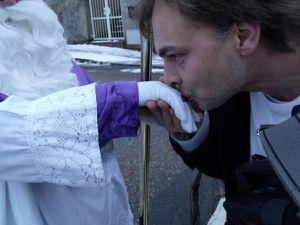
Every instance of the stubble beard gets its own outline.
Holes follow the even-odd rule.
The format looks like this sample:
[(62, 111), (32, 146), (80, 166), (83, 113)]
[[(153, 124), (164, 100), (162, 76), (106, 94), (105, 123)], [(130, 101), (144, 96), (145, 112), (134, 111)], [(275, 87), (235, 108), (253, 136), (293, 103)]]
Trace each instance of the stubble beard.
[(193, 101), (194, 108), (199, 109), (206, 111), (211, 110), (220, 106), (230, 99), (231, 97), (240, 92), (245, 84), (245, 80), (247, 68), (243, 65), (239, 65), (232, 60), (230, 60), (228, 66), (229, 64), (229, 70), (227, 73), (223, 73), (224, 75), (223, 82), (221, 81), (220, 76), (215, 77), (215, 79), (210, 81), (211, 85), (204, 87), (207, 90), (205, 94), (202, 89), (193, 93), (191, 98)]

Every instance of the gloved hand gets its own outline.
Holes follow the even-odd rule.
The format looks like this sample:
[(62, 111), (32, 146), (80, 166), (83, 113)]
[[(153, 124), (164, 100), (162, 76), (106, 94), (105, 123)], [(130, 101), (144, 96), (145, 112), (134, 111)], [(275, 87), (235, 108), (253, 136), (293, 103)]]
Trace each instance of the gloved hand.
[(176, 116), (181, 122), (182, 129), (189, 133), (196, 132), (197, 128), (195, 122), (198, 122), (200, 118), (192, 109), (188, 103), (183, 101), (180, 92), (159, 81), (150, 81), (148, 82), (137, 82), (138, 88), (139, 106), (145, 106), (147, 101), (152, 100), (156, 101), (158, 100), (162, 100), (169, 104), (171, 108), (175, 111)]

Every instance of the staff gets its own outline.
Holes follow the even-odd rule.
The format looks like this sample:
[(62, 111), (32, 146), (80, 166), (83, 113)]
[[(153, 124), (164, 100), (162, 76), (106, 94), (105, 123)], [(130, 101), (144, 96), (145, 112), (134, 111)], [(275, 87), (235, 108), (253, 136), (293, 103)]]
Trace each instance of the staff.
[[(148, 225), (148, 213), (149, 191), (149, 170), (150, 148), (150, 126), (146, 124), (141, 124), (142, 140), (142, 151), (140, 163), (140, 205), (141, 209), (140, 224), (143, 225)], [(142, 51), (141, 80), (144, 81), (150, 81), (152, 73), (152, 52), (153, 46), (152, 41), (148, 40), (143, 37), (142, 40)]]

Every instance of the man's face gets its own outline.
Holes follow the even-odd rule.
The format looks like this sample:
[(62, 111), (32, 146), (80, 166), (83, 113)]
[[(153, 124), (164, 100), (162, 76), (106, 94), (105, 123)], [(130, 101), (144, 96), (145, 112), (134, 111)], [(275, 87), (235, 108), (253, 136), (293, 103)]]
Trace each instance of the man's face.
[(162, 78), (165, 83), (171, 86), (178, 88), (183, 94), (192, 104), (194, 109), (200, 108), (204, 110), (208, 110), (216, 107), (223, 103), (234, 94), (240, 91), (244, 82), (244, 69), (239, 56), (234, 47), (234, 41), (230, 34), (225, 38), (217, 38), (213, 30), (207, 27), (193, 24), (181, 15), (177, 8), (169, 5), (160, 0), (156, 0), (153, 13), (152, 22), (154, 36), (155, 46), (158, 53), (164, 60), (164, 74)]

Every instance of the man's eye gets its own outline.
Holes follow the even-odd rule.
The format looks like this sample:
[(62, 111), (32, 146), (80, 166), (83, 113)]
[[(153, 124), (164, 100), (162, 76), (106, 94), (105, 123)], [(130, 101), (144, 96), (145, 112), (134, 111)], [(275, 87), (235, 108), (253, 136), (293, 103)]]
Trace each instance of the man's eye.
[(183, 55), (181, 54), (171, 54), (169, 55), (168, 56), (169, 60), (171, 60), (177, 63), (181, 63), (183, 58)]
[(171, 54), (167, 57), (174, 60), (175, 59), (176, 59), (177, 54)]

